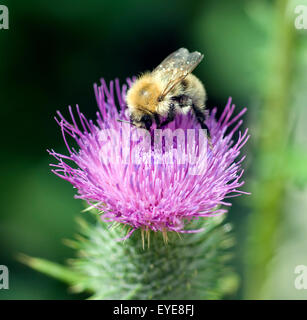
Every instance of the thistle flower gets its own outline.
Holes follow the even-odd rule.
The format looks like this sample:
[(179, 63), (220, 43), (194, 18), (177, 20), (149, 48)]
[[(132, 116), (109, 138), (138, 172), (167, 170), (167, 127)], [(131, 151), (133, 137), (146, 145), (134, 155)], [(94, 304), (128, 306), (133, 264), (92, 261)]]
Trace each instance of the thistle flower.
[[(103, 79), (100, 87), (94, 86), (99, 109), (96, 122), (87, 120), (77, 105), (75, 113), (69, 106), (70, 121), (66, 120), (59, 111), (56, 120), (59, 124), (69, 155), (60, 154), (52, 150), (48, 152), (58, 160), (58, 164), (52, 164), (54, 173), (72, 184), (78, 191), (76, 198), (84, 199), (95, 214), (98, 221), (90, 223), (80, 218), (79, 237), (65, 242), (76, 251), (76, 256), (66, 267), (40, 258), (22, 257), (22, 261), (37, 270), (68, 283), (74, 291), (90, 293), (93, 299), (218, 299), (235, 291), (238, 284), (238, 277), (227, 264), (231, 256), (230, 249), (234, 243), (230, 232), (231, 226), (224, 222), (224, 214), (229, 203), (225, 199), (246, 193), (238, 189), (245, 183), (241, 179), (243, 172), (241, 165), (244, 157), (239, 158), (240, 150), (249, 138), (247, 131), (234, 137), (242, 123), (241, 118), (246, 109), (233, 116), (235, 107), (230, 98), (222, 114), (218, 119), (216, 108), (208, 113), (206, 122), (210, 135), (211, 146), (207, 148), (207, 138), (192, 114), (178, 116), (162, 130), (152, 127), (150, 132), (116, 120), (129, 121), (125, 100), (126, 88), (132, 83), (129, 78), (126, 84), (121, 87), (117, 79), (108, 86)], [(128, 226), (128, 233), (123, 239), (136, 232), (127, 245), (114, 241), (123, 236), (120, 228), (108, 228), (114, 224)], [(149, 250), (144, 251), (144, 236), (146, 232)], [(183, 234), (179, 242), (175, 232), (192, 234)], [(156, 232), (149, 245), (151, 230)], [(162, 244), (168, 239), (168, 247)], [(109, 225), (105, 221), (114, 222)], [(78, 148), (72, 147), (73, 142)]]
[[(121, 87), (117, 79), (108, 86), (102, 78), (100, 87), (94, 86), (99, 109), (96, 122), (88, 120), (76, 105), (77, 118), (69, 105), (71, 121), (67, 121), (59, 111), (57, 120), (69, 155), (60, 154), (52, 150), (48, 152), (58, 160), (58, 164), (53, 164), (55, 174), (71, 183), (78, 191), (76, 198), (85, 199), (90, 207), (98, 209), (103, 220), (124, 224), (129, 227), (127, 237), (137, 229), (159, 231), (175, 231), (179, 233), (190, 233), (202, 230), (189, 230), (186, 225), (193, 220), (226, 213), (225, 207), (232, 205), (224, 199), (246, 193), (238, 189), (245, 183), (241, 179), (243, 172), (241, 164), (245, 157), (238, 158), (240, 150), (249, 138), (246, 130), (243, 134), (239, 133), (235, 142), (234, 135), (242, 124), (241, 116), (246, 112), (246, 108), (233, 117), (235, 107), (229, 100), (221, 116), (216, 119), (217, 109), (215, 108), (208, 114), (206, 124), (209, 130), (212, 147), (204, 148), (203, 143), (207, 137), (201, 137), (201, 130), (193, 115), (178, 115), (175, 120), (160, 131), (154, 129), (149, 135), (146, 131), (134, 128), (129, 124), (118, 122), (118, 119), (128, 121), (127, 108), (125, 102), (126, 84)], [(160, 139), (160, 149), (154, 142), (166, 132), (171, 135), (171, 149), (164, 139)], [(192, 129), (196, 130), (192, 146), (187, 139)], [(77, 143), (78, 150), (70, 146), (69, 137)], [(154, 138), (146, 148), (142, 143), (149, 138)], [(184, 136), (183, 150), (179, 148), (179, 139)], [(129, 78), (127, 84), (132, 85)], [(159, 131), (157, 135), (154, 131)]]

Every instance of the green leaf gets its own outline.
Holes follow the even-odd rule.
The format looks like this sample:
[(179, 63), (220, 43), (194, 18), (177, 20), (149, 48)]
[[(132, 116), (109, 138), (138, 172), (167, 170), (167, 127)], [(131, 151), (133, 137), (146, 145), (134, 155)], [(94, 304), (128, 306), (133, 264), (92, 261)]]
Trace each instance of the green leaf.
[(70, 268), (44, 259), (31, 257), (24, 254), (18, 254), (17, 259), (24, 264), (27, 265), (33, 269), (38, 271), (49, 276), (64, 282), (70, 285), (73, 285), (79, 282), (85, 276), (78, 273)]

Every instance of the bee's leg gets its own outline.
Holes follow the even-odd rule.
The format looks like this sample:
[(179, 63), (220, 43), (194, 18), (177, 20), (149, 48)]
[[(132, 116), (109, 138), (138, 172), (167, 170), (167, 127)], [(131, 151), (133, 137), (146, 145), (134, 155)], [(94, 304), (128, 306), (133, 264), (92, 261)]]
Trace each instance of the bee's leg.
[(202, 129), (206, 129), (208, 132), (208, 128), (206, 124), (205, 123), (205, 114), (194, 104), (192, 104), (192, 108), (196, 118), (200, 125)]
[(147, 115), (144, 115), (141, 119), (141, 123), (143, 123), (145, 127), (148, 131), (150, 131), (152, 124), (152, 120), (151, 116)]
[(205, 129), (207, 131), (208, 141), (210, 147), (212, 150), (212, 144), (210, 136), (210, 133), (208, 128), (206, 124), (205, 123), (205, 114), (194, 104), (192, 104), (192, 108), (196, 118), (200, 125), (202, 129)]
[(155, 112), (154, 117), (156, 124), (157, 129), (159, 129), (161, 124), (160, 121), (159, 115), (156, 113)]
[(162, 122), (160, 127), (162, 127), (173, 121), (175, 118), (176, 113), (175, 109), (175, 105), (172, 103), (171, 102), (169, 109), (168, 115), (165, 121)]

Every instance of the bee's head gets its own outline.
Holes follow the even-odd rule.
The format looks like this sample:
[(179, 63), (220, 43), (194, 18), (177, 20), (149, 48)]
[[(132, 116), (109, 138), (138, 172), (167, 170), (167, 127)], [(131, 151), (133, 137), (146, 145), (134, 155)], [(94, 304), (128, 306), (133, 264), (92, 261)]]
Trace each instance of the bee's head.
[(127, 92), (126, 97), (127, 106), (129, 107), (130, 111), (134, 111), (134, 109), (138, 109), (142, 111), (146, 114), (155, 113), (159, 98), (161, 94), (161, 89), (158, 81), (150, 74), (146, 73), (138, 78), (132, 85)]
[(150, 130), (153, 121), (151, 115), (142, 113), (131, 113), (130, 118), (131, 123), (138, 128), (143, 128), (149, 130)]

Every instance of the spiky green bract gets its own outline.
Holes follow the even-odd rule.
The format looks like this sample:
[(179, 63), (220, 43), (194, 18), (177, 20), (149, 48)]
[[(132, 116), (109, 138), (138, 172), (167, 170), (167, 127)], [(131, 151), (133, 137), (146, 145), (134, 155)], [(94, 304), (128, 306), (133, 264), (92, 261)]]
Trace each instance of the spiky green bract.
[(230, 224), (223, 224), (223, 217), (213, 217), (194, 223), (193, 227), (204, 227), (205, 231), (199, 233), (178, 235), (174, 232), (167, 233), (168, 240), (167, 244), (161, 232), (150, 232), (150, 246), (145, 232), (145, 245), (143, 249), (142, 235), (140, 230), (135, 231), (132, 236), (125, 241), (117, 241), (126, 232), (121, 227), (111, 228), (106, 223), (99, 220), (94, 223), (79, 219), (80, 234), (75, 241), (69, 241), (69, 245), (77, 250), (77, 258), (69, 260), (71, 271), (83, 275), (78, 283), (74, 283), (72, 289), (77, 292), (88, 291), (93, 292), (91, 299), (219, 299), (226, 293), (235, 290), (237, 283), (237, 278), (231, 271), (227, 264), (230, 257), (229, 249), (233, 244), (233, 239), (229, 234)]

